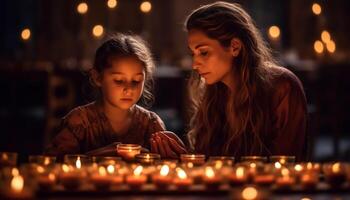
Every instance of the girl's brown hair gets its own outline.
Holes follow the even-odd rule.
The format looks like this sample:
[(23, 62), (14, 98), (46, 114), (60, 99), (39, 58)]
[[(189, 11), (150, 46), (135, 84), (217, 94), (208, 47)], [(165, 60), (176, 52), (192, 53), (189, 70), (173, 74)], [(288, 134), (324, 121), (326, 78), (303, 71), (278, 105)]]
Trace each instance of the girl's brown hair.
[(93, 69), (100, 73), (105, 69), (109, 68), (114, 60), (123, 58), (128, 57), (133, 57), (142, 62), (145, 70), (145, 79), (144, 88), (140, 102), (143, 106), (150, 107), (154, 101), (154, 97), (152, 93), (154, 82), (153, 75), (155, 68), (154, 60), (153, 60), (151, 52), (146, 43), (141, 37), (134, 35), (128, 35), (119, 33), (113, 36), (102, 44), (96, 51), (95, 56)]
[(234, 60), (232, 71), (237, 78), (236, 82), (237, 86), (234, 95), (226, 85), (221, 82), (216, 83), (212, 85), (205, 85), (198, 73), (193, 72), (189, 82), (190, 86), (190, 96), (192, 100), (192, 109), (193, 113), (190, 124), (189, 139), (192, 146), (196, 151), (207, 154), (212, 154), (233, 155), (237, 156), (244, 155), (254, 155), (268, 154), (268, 144), (267, 133), (271, 124), (271, 113), (268, 100), (269, 91), (272, 80), (271, 66), (275, 66), (275, 62), (267, 45), (262, 38), (252, 19), (240, 5), (234, 3), (216, 2), (216, 3), (205, 5), (193, 11), (188, 17), (185, 23), (187, 31), (195, 29), (203, 32), (210, 38), (218, 41), (225, 48), (229, 47), (233, 38), (237, 38), (242, 42), (242, 47), (240, 53)]

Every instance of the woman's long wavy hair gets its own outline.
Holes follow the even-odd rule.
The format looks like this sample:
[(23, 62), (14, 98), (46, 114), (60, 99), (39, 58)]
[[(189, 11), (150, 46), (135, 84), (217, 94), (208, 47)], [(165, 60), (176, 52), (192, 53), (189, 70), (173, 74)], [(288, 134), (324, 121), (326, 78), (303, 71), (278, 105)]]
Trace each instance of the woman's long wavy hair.
[(244, 9), (238, 4), (222, 2), (216, 2), (216, 3), (205, 5), (193, 11), (188, 17), (185, 23), (185, 27), (187, 31), (198, 30), (206, 34), (209, 38), (217, 40), (225, 48), (229, 47), (233, 38), (237, 38), (242, 42), (242, 47), (239, 54), (233, 61), (232, 72), (237, 79), (234, 95), (224, 83), (220, 82), (210, 85), (205, 85), (197, 72), (193, 72), (189, 81), (190, 87), (190, 97), (192, 101), (192, 117), (190, 123), (189, 138), (190, 144), (195, 151), (209, 155), (217, 154), (241, 156), (242, 155), (257, 155), (268, 154), (268, 143), (267, 134), (270, 129), (272, 117), (268, 101), (273, 74), (269, 68), (276, 65), (270, 50), (260, 34), (253, 21)]
[[(146, 107), (151, 107), (154, 101), (154, 97), (152, 93), (154, 84), (153, 74), (155, 70), (155, 64), (150, 50), (147, 46), (147, 44), (140, 36), (134, 35), (118, 33), (114, 35), (106, 41), (96, 50), (93, 69), (100, 73), (107, 68), (111, 67), (113, 61), (127, 57), (133, 57), (138, 60), (143, 64), (145, 72), (145, 80), (144, 87), (141, 98), (138, 103)], [(98, 93), (95, 98), (100, 99), (101, 97), (101, 92), (95, 85), (90, 77), (90, 82), (97, 92)]]

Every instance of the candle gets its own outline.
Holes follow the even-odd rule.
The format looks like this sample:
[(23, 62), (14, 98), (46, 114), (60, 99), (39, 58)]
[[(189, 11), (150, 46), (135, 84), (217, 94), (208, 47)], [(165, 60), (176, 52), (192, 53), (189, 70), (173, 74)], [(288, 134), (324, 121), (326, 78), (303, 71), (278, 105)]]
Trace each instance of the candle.
[(170, 185), (172, 181), (172, 177), (170, 176), (169, 175), (170, 170), (169, 166), (165, 164), (161, 166), (160, 172), (154, 175), (153, 176), (153, 182), (157, 187), (162, 188), (166, 188)]
[(215, 189), (219, 187), (221, 183), (221, 181), (220, 177), (216, 174), (215, 173), (215, 172), (212, 167), (206, 167), (205, 170), (205, 176), (203, 177), (203, 181), (207, 187), (207, 188), (211, 189)]
[(56, 160), (56, 157), (52, 156), (36, 155), (30, 155), (28, 161), (29, 159), (29, 163), (33, 163), (45, 166), (47, 166), (55, 164)]
[(120, 155), (123, 159), (127, 161), (131, 161), (134, 160), (135, 156), (141, 152), (141, 146), (137, 144), (118, 144), (117, 147), (117, 151), (118, 155)]
[(48, 173), (50, 174), (45, 174), (39, 175), (38, 179), (37, 180), (39, 186), (41, 190), (47, 190), (51, 189), (55, 186), (56, 182), (56, 175), (53, 173)]
[(303, 173), (302, 173), (300, 177), (300, 183), (302, 187), (306, 189), (310, 189), (315, 188), (318, 182), (318, 174), (316, 172), (312, 171), (307, 171)]
[(0, 169), (4, 167), (15, 167), (17, 164), (17, 160), (18, 154), (14, 152), (0, 152)]
[(324, 168), (323, 168), (326, 181), (333, 187), (339, 187), (345, 183), (346, 179), (346, 173), (345, 175), (344, 165), (338, 162), (336, 163), (328, 163), (324, 164)]
[(229, 182), (231, 185), (232, 186), (241, 185), (245, 183), (245, 181), (246, 183), (248, 178), (247, 176), (246, 169), (242, 166), (237, 166), (239, 167), (235, 168), (234, 173), (229, 176), (228, 179), (229, 177)]
[(295, 182), (295, 178), (291, 176), (290, 171), (286, 168), (285, 167), (281, 169), (281, 176), (279, 177), (277, 177), (276, 182), (277, 187), (280, 187), (278, 188), (283, 189), (291, 187)]
[(104, 190), (109, 189), (112, 183), (112, 179), (111, 178), (107, 172), (106, 168), (103, 166), (99, 166), (98, 168), (98, 172), (96, 172), (91, 175), (90, 180), (94, 185), (96, 189), (102, 189)]
[(33, 193), (29, 188), (25, 186), (25, 182), (23, 176), (20, 174), (14, 173), (14, 176), (11, 178), (9, 186), (5, 186), (5, 188), (8, 187), (7, 190), (1, 191), (3, 192), (0, 197), (4, 198), (5, 199), (32, 199), (33, 197)]
[(76, 168), (72, 166), (66, 165), (68, 164), (63, 164), (61, 167), (61, 172), (59, 175), (59, 179), (62, 185), (67, 189), (75, 189), (79, 188), (82, 182), (86, 175), (85, 171), (82, 170), (80, 161), (79, 158), (76, 162)]
[(135, 157), (138, 162), (144, 164), (152, 164), (156, 161), (160, 160), (161, 156), (159, 154), (151, 153), (142, 153), (135, 156)]
[(183, 190), (188, 189), (191, 184), (192, 186), (193, 181), (192, 179), (188, 177), (185, 171), (181, 168), (176, 168), (176, 171), (177, 175), (174, 179), (173, 181), (174, 185), (176, 185), (178, 189)]
[(283, 166), (288, 164), (296, 162), (295, 161), (295, 156), (290, 156), (280, 155), (276, 155), (274, 156), (270, 156), (269, 158), (270, 162), (274, 163), (279, 162), (282, 166), (283, 164)]
[(205, 162), (205, 155), (201, 154), (181, 154), (180, 156), (181, 162), (186, 163), (193, 163), (193, 165), (203, 165)]
[(134, 170), (132, 175), (128, 175), (126, 178), (126, 183), (132, 188), (137, 189), (141, 188), (141, 186), (145, 184), (147, 180), (147, 178), (146, 176), (142, 174), (143, 168), (141, 165), (138, 165)]

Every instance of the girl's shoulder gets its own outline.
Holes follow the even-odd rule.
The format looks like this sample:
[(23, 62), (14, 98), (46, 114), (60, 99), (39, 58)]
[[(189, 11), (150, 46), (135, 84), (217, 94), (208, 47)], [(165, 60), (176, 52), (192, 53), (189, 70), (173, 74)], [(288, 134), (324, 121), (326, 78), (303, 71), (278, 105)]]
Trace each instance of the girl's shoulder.
[(84, 127), (88, 127), (91, 121), (94, 121), (98, 114), (95, 102), (91, 102), (91, 103), (80, 106), (77, 107), (72, 109), (68, 114), (63, 117), (63, 120), (67, 123), (71, 125), (83, 125)]
[(156, 113), (145, 108), (141, 106), (137, 105), (135, 105), (135, 114), (134, 116), (140, 119), (149, 120), (154, 120), (159, 118), (160, 120), (160, 118)]
[(135, 109), (136, 109), (134, 116), (134, 121), (136, 118), (137, 123), (143, 127), (148, 127), (152, 133), (158, 131), (165, 130), (166, 128), (164, 123), (162, 119), (154, 112), (146, 109), (138, 105), (135, 105)]
[(272, 81), (273, 85), (273, 87), (278, 88), (276, 89), (280, 88), (283, 90), (289, 90), (293, 88), (297, 88), (301, 89), (303, 88), (302, 84), (300, 80), (293, 72), (288, 69), (284, 67), (276, 66), (272, 67), (270, 67), (270, 69), (273, 75)]

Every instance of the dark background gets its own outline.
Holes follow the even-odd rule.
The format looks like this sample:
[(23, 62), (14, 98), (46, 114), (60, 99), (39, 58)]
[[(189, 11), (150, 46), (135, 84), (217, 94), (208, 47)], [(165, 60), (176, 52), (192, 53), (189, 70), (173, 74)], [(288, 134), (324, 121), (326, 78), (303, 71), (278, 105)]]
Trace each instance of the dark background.
[[(67, 0), (1, 0), (0, 5), (0, 134), (0, 151), (18, 151), (22, 158), (32, 154), (40, 154), (45, 146), (56, 133), (61, 118), (73, 107), (87, 103), (91, 100), (85, 70), (91, 67), (95, 48), (106, 38), (116, 32), (131, 32), (142, 35), (149, 43), (157, 61), (156, 86), (155, 90), (156, 102), (152, 108), (164, 119), (168, 129), (180, 134), (185, 133), (188, 120), (186, 113), (186, 79), (191, 67), (191, 62), (186, 45), (186, 34), (183, 30), (183, 23), (186, 16), (194, 7), (215, 1), (201, 0), (149, 0), (153, 7), (149, 13), (140, 12), (141, 0), (117, 0), (117, 7), (111, 9), (107, 7), (107, 0), (87, 0), (83, 1)], [(244, 0), (231, 2), (240, 2), (256, 21), (258, 27), (276, 53), (276, 57), (282, 65), (293, 71), (303, 82), (308, 101), (310, 149), (311, 159), (316, 161), (339, 160), (350, 160), (349, 120), (350, 84), (348, 78), (350, 70), (349, 30), (350, 25), (349, 21), (350, 1), (342, 0), (319, 0), (315, 1), (305, 0)], [(321, 54), (314, 51), (314, 42), (320, 39), (322, 30), (328, 30), (336, 46), (335, 52), (331, 53), (325, 49)], [(280, 38), (270, 39), (267, 31), (271, 25), (277, 25), (281, 31)], [(98, 24), (104, 26), (104, 34), (99, 38), (92, 36), (92, 28)], [(82, 2), (88, 3), (88, 12), (80, 15), (77, 11), (77, 5)], [(314, 2), (322, 6), (322, 12), (319, 16), (313, 13), (311, 7)], [(27, 41), (21, 38), (21, 31), (28, 27), (32, 33)]]

